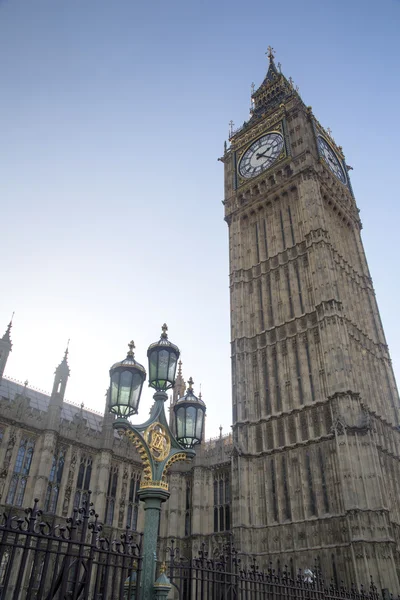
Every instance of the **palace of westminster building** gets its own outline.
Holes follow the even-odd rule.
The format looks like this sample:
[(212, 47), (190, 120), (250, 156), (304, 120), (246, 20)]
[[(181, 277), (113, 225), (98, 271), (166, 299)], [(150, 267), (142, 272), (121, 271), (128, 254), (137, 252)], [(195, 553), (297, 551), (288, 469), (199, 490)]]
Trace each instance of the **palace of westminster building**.
[[(231, 538), (240, 554), (255, 556), (260, 567), (287, 565), (293, 573), (318, 561), (325, 578), (368, 586), (371, 575), (378, 587), (400, 593), (400, 404), (391, 362), (361, 239), (361, 223), (342, 150), (305, 105), (293, 85), (276, 66), (271, 48), (267, 76), (253, 93), (250, 119), (233, 132), (221, 158), (225, 172), (224, 216), (229, 228), (233, 433), (198, 445), (194, 462), (174, 464), (169, 475), (170, 498), (163, 506), (159, 534), (159, 560), (172, 537), (186, 556), (197, 553), (204, 541), (211, 554)], [(143, 528), (144, 517), (137, 496), (142, 466), (135, 448), (115, 433), (107, 406), (103, 416), (63, 401), (69, 373), (67, 353), (56, 370), (52, 394), (46, 395), (3, 375), (11, 348), (10, 324), (0, 343), (0, 510), (30, 506), (37, 497), (45, 515), (67, 518), (90, 489), (96, 510), (110, 536), (129, 526), (134, 530)], [(171, 399), (171, 407), (186, 391), (181, 365)]]

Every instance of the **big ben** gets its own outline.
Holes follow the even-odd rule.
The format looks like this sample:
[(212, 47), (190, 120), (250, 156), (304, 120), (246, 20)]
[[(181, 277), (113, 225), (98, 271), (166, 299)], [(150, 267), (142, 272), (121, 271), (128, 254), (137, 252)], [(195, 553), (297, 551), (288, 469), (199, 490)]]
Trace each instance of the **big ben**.
[(292, 569), (311, 567), (315, 558), (326, 575), (358, 585), (368, 585), (371, 576), (381, 589), (400, 590), (400, 412), (399, 397), (361, 238), (361, 223), (343, 151), (302, 100), (292, 82), (275, 65), (273, 48), (269, 48), (269, 67), (265, 79), (252, 96), (251, 117), (241, 128), (233, 132), (222, 159), (225, 169), (225, 217), (229, 230), (233, 428), (234, 449), (232, 463), (232, 526), (236, 545), (245, 553), (255, 555), (262, 566), (269, 560)]

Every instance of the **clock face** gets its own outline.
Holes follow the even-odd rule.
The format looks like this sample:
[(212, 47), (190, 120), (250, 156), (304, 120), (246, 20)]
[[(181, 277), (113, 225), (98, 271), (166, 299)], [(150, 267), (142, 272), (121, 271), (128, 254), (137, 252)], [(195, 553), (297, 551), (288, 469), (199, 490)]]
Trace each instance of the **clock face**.
[(335, 175), (342, 183), (346, 184), (346, 176), (340, 162), (335, 153), (331, 147), (328, 143), (322, 136), (318, 136), (318, 143), (319, 151), (321, 155), (331, 170)]
[(272, 132), (261, 137), (250, 146), (243, 155), (239, 164), (239, 172), (242, 177), (247, 178), (251, 178), (256, 176), (270, 167), (277, 159), (281, 153), (284, 145), (283, 137), (278, 133)]

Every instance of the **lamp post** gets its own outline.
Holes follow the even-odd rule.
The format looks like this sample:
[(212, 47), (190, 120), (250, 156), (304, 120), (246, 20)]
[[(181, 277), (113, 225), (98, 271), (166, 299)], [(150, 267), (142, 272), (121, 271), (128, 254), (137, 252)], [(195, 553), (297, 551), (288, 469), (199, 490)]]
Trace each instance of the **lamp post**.
[(174, 386), (176, 369), (180, 352), (177, 346), (168, 340), (166, 323), (164, 323), (160, 340), (150, 345), (147, 353), (149, 364), (149, 384), (155, 391), (149, 419), (141, 425), (133, 425), (127, 420), (130, 416), (137, 414), (143, 385), (146, 378), (145, 368), (134, 359), (134, 343), (130, 342), (127, 357), (110, 368), (109, 410), (117, 416), (113, 425), (120, 435), (124, 435), (136, 446), (144, 465), (139, 491), (139, 498), (144, 502), (145, 516), (144, 538), (143, 543), (142, 600), (152, 600), (154, 593), (155, 567), (155, 559), (161, 504), (169, 498), (170, 494), (168, 487), (167, 472), (174, 462), (191, 459), (195, 456), (194, 446), (201, 442), (204, 424), (205, 404), (194, 396), (191, 378), (187, 394), (179, 400), (175, 408), (177, 440), (173, 435), (169, 428), (164, 409), (164, 404), (168, 397), (166, 391)]

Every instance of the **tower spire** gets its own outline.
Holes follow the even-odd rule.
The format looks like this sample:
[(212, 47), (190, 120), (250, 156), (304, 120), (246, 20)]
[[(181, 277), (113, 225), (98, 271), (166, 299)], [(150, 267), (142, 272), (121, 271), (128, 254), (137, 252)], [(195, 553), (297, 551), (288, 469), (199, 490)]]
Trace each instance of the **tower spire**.
[(277, 68), (274, 61), (275, 55), (275, 51), (273, 47), (269, 45), (266, 52), (265, 53), (267, 56), (269, 60), (269, 65), (266, 77), (262, 85), (263, 86), (275, 80), (280, 73)]
[(13, 311), (12, 316), (8, 325), (5, 333), (2, 338), (2, 341), (11, 343), (11, 339), (10, 334), (12, 326), (13, 318), (15, 313)]
[(1, 381), (9, 355), (12, 349), (11, 335), (10, 335), (14, 313), (13, 313), (11, 319), (3, 336), (0, 340), (0, 381)]
[(275, 60), (276, 53), (274, 48), (270, 45), (265, 53), (269, 61), (267, 73), (262, 83), (256, 90), (252, 90), (251, 101), (251, 118), (249, 123), (253, 123), (264, 116), (267, 112), (275, 110), (278, 106), (286, 101), (299, 91), (285, 77), (282, 72), (280, 63), (276, 67)]
[(65, 394), (67, 382), (69, 377), (70, 371), (67, 360), (68, 355), (69, 343), (70, 340), (68, 340), (66, 349), (63, 357), (60, 363), (55, 370), (53, 386), (48, 410), (47, 415), (47, 428), (54, 431), (59, 431), (61, 412)]
[(70, 369), (68, 363), (69, 344), (70, 340), (68, 340), (65, 352), (63, 358), (61, 362), (55, 370), (55, 374), (52, 393), (52, 398), (59, 397), (63, 400), (67, 383), (70, 373)]
[(65, 361), (66, 363), (68, 355), (69, 351), (69, 347), (70, 339), (68, 339), (66, 349), (64, 355), (63, 361)]
[(178, 370), (177, 375), (173, 389), (172, 399), (170, 409), (170, 416), (169, 423), (170, 427), (174, 434), (176, 433), (175, 428), (175, 422), (173, 410), (173, 406), (175, 405), (179, 398), (185, 395), (185, 391), (186, 387), (182, 372), (182, 362), (180, 359), (178, 362)]

